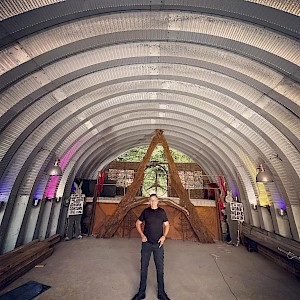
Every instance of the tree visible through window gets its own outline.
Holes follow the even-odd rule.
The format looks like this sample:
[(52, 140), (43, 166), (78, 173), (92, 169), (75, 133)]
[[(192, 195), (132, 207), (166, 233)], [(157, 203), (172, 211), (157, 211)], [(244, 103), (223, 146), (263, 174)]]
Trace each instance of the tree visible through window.
[[(147, 196), (152, 193), (155, 193), (159, 196), (166, 196), (168, 189), (168, 168), (167, 159), (164, 150), (162, 146), (158, 145), (154, 150), (150, 159), (149, 165), (145, 170), (144, 179), (142, 189), (142, 195)], [(117, 161), (138, 162), (142, 161), (147, 151), (148, 146), (134, 148), (124, 153), (117, 158)], [(176, 163), (193, 163), (193, 160), (188, 156), (174, 149), (170, 149), (173, 158)]]

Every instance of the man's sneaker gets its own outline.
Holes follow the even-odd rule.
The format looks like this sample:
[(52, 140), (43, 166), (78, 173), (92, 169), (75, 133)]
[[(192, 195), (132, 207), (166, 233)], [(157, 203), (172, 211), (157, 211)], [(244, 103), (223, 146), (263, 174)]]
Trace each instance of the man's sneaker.
[(77, 238), (78, 239), (82, 239), (82, 235), (78, 235)]
[(138, 300), (145, 299), (146, 295), (141, 293), (137, 293), (132, 299), (133, 300)]
[(158, 299), (161, 300), (170, 300), (170, 299), (166, 293), (165, 292), (161, 294), (158, 294)]
[(70, 240), (69, 237), (65, 237), (65, 241), (69, 241)]

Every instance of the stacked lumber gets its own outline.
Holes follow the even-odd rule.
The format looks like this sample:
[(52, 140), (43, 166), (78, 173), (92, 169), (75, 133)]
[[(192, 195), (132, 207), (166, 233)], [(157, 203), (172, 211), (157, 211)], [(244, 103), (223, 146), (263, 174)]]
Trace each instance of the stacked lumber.
[(60, 235), (56, 234), (47, 239), (43, 240), (44, 241), (34, 240), (27, 244), (21, 246), (0, 256), (0, 290), (24, 274), (47, 258), (52, 254), (54, 249), (50, 247), (60, 241)]

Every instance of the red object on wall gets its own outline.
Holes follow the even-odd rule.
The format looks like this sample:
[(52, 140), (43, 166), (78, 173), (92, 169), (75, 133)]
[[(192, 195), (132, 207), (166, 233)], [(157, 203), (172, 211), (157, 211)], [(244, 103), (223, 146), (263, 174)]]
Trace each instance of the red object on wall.
[(104, 171), (100, 171), (98, 174), (97, 192), (97, 193), (99, 197), (102, 191), (103, 191), (104, 183), (105, 173)]
[(227, 192), (226, 186), (223, 176), (219, 176), (219, 182), (221, 191), (224, 197), (226, 196)]

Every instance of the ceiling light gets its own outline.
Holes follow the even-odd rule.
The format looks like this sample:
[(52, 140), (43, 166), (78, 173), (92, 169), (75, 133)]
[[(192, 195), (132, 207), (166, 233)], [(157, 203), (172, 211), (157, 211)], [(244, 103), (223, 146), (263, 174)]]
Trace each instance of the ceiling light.
[(59, 165), (60, 160), (58, 159), (56, 159), (53, 166), (49, 168), (48, 173), (48, 175), (53, 176), (62, 176), (62, 170)]
[(267, 171), (263, 168), (262, 164), (257, 168), (259, 171), (256, 177), (256, 182), (264, 182), (262, 183), (269, 182), (273, 182), (273, 179), (271, 173)]

